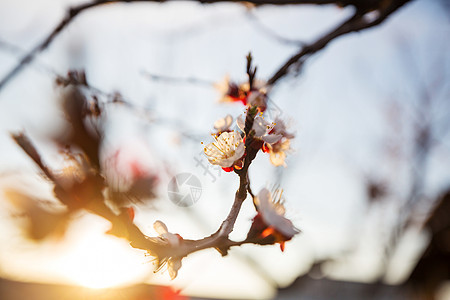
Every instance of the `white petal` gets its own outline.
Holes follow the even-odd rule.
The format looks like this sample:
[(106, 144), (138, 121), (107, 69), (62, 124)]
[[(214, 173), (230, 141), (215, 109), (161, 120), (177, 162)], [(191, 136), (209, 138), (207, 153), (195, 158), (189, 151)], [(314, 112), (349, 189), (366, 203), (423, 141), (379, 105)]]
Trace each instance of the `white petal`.
[(271, 198), (271, 195), (268, 189), (267, 188), (263, 188), (258, 194), (257, 197), (261, 211), (264, 211), (268, 209), (269, 207), (269, 202)]
[[(258, 210), (261, 214), (264, 221), (268, 226), (271, 226), (284, 235), (285, 237), (290, 238), (295, 235), (298, 231), (293, 225), (291, 221), (285, 218), (283, 214), (285, 209), (281, 209), (274, 204), (271, 193), (264, 187), (258, 194), (257, 199)], [(282, 205), (281, 203), (277, 205)]]
[(219, 82), (214, 84), (214, 86), (221, 94), (225, 94), (227, 93), (229, 88), (230, 76), (228, 75), (226, 75), (223, 80)]
[(266, 222), (275, 228), (286, 237), (289, 238), (293, 237), (295, 234), (299, 232), (294, 226), (291, 221), (287, 219), (283, 216), (273, 213), (274, 214), (269, 214), (263, 217)]
[(241, 116), (240, 114), (236, 120), (236, 123), (239, 129), (243, 132), (244, 132), (245, 124), (242, 114)]
[(219, 131), (223, 131), (228, 129), (231, 125), (233, 121), (233, 117), (229, 114), (224, 118), (222, 118), (218, 120), (214, 123), (214, 128)]
[(275, 133), (280, 134), (284, 137), (288, 139), (293, 139), (295, 136), (295, 134), (291, 133), (289, 133), (285, 130), (287, 129), (284, 121), (279, 118), (276, 118), (274, 122), (276, 124), (273, 129)]
[(285, 152), (281, 151), (279, 152), (273, 153), (275, 152), (270, 152), (270, 162), (275, 166), (282, 166), (287, 167), (286, 163), (285, 162), (286, 155)]
[(210, 163), (215, 165), (219, 165), (223, 167), (228, 167), (232, 166), (235, 161), (241, 158), (245, 151), (245, 148), (241, 137), (239, 133), (232, 131), (234, 132), (223, 132), (216, 140), (216, 141), (205, 146), (204, 151), (207, 156)]
[(280, 141), (283, 136), (279, 134), (270, 134), (263, 136), (262, 139), (265, 142), (269, 144), (273, 144), (279, 141)]
[(173, 258), (168, 260), (168, 268), (169, 274), (172, 280), (176, 278), (178, 273), (178, 271), (181, 267), (182, 266), (181, 259), (177, 259)]
[(158, 220), (154, 222), (153, 226), (155, 230), (159, 235), (164, 235), (162, 234), (168, 233), (168, 229), (167, 227), (162, 221)]
[(265, 135), (269, 128), (270, 130), (271, 128), (271, 123), (268, 122), (263, 118), (259, 116), (256, 116), (254, 120), (253, 128), (251, 128), (255, 130), (255, 136), (258, 137)]
[(246, 102), (252, 106), (259, 106), (266, 107), (267, 103), (267, 98), (265, 94), (257, 91), (252, 91), (248, 97)]
[(180, 240), (178, 235), (174, 234), (169, 232), (170, 233), (163, 234), (163, 237), (168, 241), (170, 245), (174, 247), (178, 247), (180, 243)]
[(245, 146), (243, 142), (240, 142), (235, 151), (235, 154), (236, 160), (242, 157), (245, 151)]

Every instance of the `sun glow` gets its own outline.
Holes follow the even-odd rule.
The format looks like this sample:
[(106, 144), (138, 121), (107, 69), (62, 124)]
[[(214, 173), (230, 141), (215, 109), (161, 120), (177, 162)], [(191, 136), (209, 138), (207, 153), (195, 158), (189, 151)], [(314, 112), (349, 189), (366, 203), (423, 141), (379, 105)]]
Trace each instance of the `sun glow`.
[(67, 279), (75, 284), (89, 288), (97, 289), (114, 287), (127, 285), (142, 281), (145, 278), (152, 272), (153, 268), (151, 264), (146, 262), (147, 260), (142, 251), (133, 250), (126, 242), (114, 237), (105, 234), (96, 230), (90, 230), (83, 233), (80, 237), (73, 245), (67, 255), (64, 266), (64, 274)]

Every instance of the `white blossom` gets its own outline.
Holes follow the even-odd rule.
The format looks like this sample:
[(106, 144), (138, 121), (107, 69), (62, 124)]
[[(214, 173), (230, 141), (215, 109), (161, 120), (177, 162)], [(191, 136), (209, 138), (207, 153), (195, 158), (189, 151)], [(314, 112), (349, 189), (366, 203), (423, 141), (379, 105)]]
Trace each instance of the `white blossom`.
[(282, 135), (285, 138), (289, 139), (293, 139), (295, 136), (295, 134), (287, 132), (287, 130), (285, 122), (281, 119), (277, 117), (274, 122), (275, 125), (272, 130), (273, 132), (273, 133)]
[[(179, 235), (169, 232), (167, 226), (161, 221), (157, 220), (153, 225), (155, 231), (159, 234), (158, 238), (163, 242), (174, 248), (179, 247), (181, 239), (182, 239)], [(167, 268), (170, 276), (172, 280), (177, 277), (178, 271), (182, 267), (181, 258), (175, 257), (169, 257), (167, 260)]]
[(224, 168), (230, 167), (239, 159), (243, 156), (245, 151), (245, 147), (242, 139), (239, 133), (233, 131), (231, 132), (222, 132), (219, 137), (215, 136), (214, 135), (215, 141), (205, 146), (204, 151), (207, 157), (209, 162), (214, 165), (219, 165)]
[(275, 166), (282, 166), (286, 167), (287, 166), (285, 162), (286, 156), (286, 152), (287, 152), (291, 149), (290, 146), (290, 139), (285, 139), (283, 140), (273, 144), (269, 144), (268, 146), (270, 158), (270, 162)]
[[(274, 129), (275, 123), (271, 123), (267, 121), (262, 117), (260, 116), (256, 116), (254, 120), (253, 126), (252, 128), (255, 132), (255, 138), (257, 138), (269, 144), (272, 144), (278, 142), (282, 137), (282, 135), (273, 133), (272, 131), (273, 127)], [(239, 116), (236, 121), (237, 122), (237, 126), (244, 132), (245, 124), (244, 120), (242, 116)]]
[(265, 110), (267, 106), (267, 96), (264, 92), (256, 91), (258, 90), (250, 92), (247, 98), (247, 104), (251, 106), (256, 106), (263, 110)]
[(233, 122), (233, 117), (229, 114), (223, 118), (217, 120), (214, 124), (214, 128), (219, 132), (221, 132), (228, 131)]
[(273, 195), (264, 187), (258, 194), (255, 198), (255, 203), (256, 203), (258, 212), (267, 226), (272, 228), (282, 235), (287, 241), (300, 231), (296, 228), (295, 228), (292, 222), (285, 217), (285, 208), (281, 200), (281, 196), (282, 192), (279, 190), (275, 191)]

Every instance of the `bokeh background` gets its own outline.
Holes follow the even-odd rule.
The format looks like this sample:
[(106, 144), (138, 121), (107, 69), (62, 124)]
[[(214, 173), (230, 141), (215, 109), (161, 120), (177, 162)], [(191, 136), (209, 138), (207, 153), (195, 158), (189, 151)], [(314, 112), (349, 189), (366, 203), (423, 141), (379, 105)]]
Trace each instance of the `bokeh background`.
[[(20, 227), (23, 218), (1, 194), (0, 277), (15, 281), (82, 286), (90, 296), (92, 287), (104, 292), (116, 287), (144, 283), (170, 286), (188, 296), (232, 299), (300, 299), (307, 289), (298, 282), (306, 276), (315, 282), (338, 282), (341, 287), (352, 282), (376, 286), (381, 290), (407, 282), (433, 236), (424, 224), (450, 186), (450, 8), (447, 1), (416, 0), (408, 4), (379, 26), (339, 38), (309, 59), (298, 73), (279, 82), (270, 94), (269, 114), (282, 116), (296, 135), (285, 167), (273, 167), (262, 152), (251, 166), (250, 177), (254, 192), (266, 186), (279, 185), (284, 191), (288, 216), (302, 232), (287, 244), (284, 253), (276, 246), (246, 246), (234, 249), (224, 259), (214, 250), (201, 251), (186, 258), (177, 278), (171, 282), (167, 272), (155, 275), (151, 259), (122, 240), (103, 234), (110, 227), (107, 221), (87, 213), (76, 215), (64, 237), (36, 243), (25, 238)], [(264, 6), (252, 9), (236, 4), (203, 5), (193, 2), (176, 1), (165, 3), (122, 3), (97, 7), (80, 14), (30, 66), (0, 91), (0, 182), (2, 190), (14, 185), (41, 197), (51, 197), (51, 187), (10, 137), (11, 132), (26, 131), (51, 166), (65, 164), (48, 138), (62, 126), (63, 118), (58, 102), (59, 92), (54, 83), (56, 74), (65, 75), (69, 69), (84, 69), (90, 85), (108, 93), (119, 92), (133, 107), (111, 105), (107, 107), (106, 136), (102, 149), (105, 154), (118, 147), (152, 166), (160, 178), (156, 199), (136, 210), (136, 221), (145, 234), (155, 235), (151, 224), (159, 219), (185, 238), (201, 238), (215, 231), (227, 214), (238, 186), (237, 177), (208, 165), (201, 142), (210, 143), (214, 121), (230, 113), (235, 117), (245, 112), (240, 103), (218, 103), (221, 94), (213, 86), (227, 75), (237, 81), (246, 81), (245, 57), (251, 50), (260, 80), (268, 78), (305, 42), (311, 42), (351, 15), (353, 10), (333, 6)], [(84, 1), (59, 1), (1, 0), (0, 5), (0, 77), (7, 73), (24, 53), (44, 38), (63, 17), (68, 7)], [(190, 172), (201, 180), (202, 194), (198, 202), (187, 208), (175, 206), (167, 197), (167, 185), (174, 174)], [(231, 238), (244, 238), (255, 213), (250, 202), (245, 203)], [(449, 297), (450, 283), (439, 284), (437, 297)], [(1, 285), (5, 296), (12, 283)], [(288, 289), (293, 289), (292, 295), (282, 298)], [(328, 299), (312, 294), (309, 299)], [(450, 249), (448, 236), (444, 249)]]

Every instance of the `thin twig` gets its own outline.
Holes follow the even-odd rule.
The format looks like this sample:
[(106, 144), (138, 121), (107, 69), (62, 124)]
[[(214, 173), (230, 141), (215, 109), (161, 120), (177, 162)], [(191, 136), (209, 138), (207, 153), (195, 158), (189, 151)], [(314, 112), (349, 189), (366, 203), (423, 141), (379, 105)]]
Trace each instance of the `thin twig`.
[(172, 83), (179, 83), (196, 84), (213, 87), (215, 83), (215, 82), (203, 79), (191, 77), (176, 77), (163, 75), (159, 75), (151, 73), (147, 71), (141, 71), (141, 74), (146, 77), (152, 80), (157, 81)]
[[(23, 54), (27, 52), (22, 48), (18, 46), (17, 45), (3, 39), (0, 39), (0, 49), (10, 53), (13, 55), (18, 56), (24, 55)], [(47, 73), (52, 76), (57, 77), (62, 76), (57, 72), (48, 64), (37, 59), (35, 59), (34, 66), (37, 70), (46, 72)]]
[(259, 18), (254, 14), (252, 10), (248, 10), (246, 14), (255, 26), (254, 27), (262, 32), (267, 35), (271, 37), (281, 43), (289, 45), (301, 46), (305, 46), (307, 44), (303, 41), (287, 38), (277, 33), (273, 30), (267, 26), (263, 24)]
[[(77, 16), (84, 11), (94, 7), (107, 4), (120, 3), (145, 2), (166, 2), (166, 0), (98, 0), (71, 7), (66, 14), (66, 15), (50, 33), (19, 61), (19, 63), (9, 72), (5, 76), (0, 82), (0, 91), (12, 79), (27, 65), (33, 61), (38, 54), (46, 49), (53, 41), (74, 19)], [(367, 7), (368, 3), (372, 6), (384, 2), (381, 0), (375, 0), (371, 1), (363, 0), (357, 1), (359, 0), (192, 0), (205, 4), (209, 4), (221, 2), (248, 3), (255, 5), (268, 5), (266, 4), (279, 5), (308, 4), (315, 4), (319, 5), (330, 4), (336, 4), (341, 6), (354, 5), (359, 12), (361, 7)], [(402, 0), (400, 1), (393, 1), (396, 2), (406, 2), (409, 0)], [(286, 67), (290, 67), (291, 63)], [(276, 81), (275, 79), (272, 84)]]
[(352, 16), (337, 27), (313, 43), (305, 46), (296, 54), (286, 61), (287, 62), (280, 67), (268, 81), (268, 85), (273, 85), (287, 74), (292, 66), (302, 62), (305, 58), (324, 48), (330, 42), (338, 37), (349, 33), (363, 30), (377, 25), (384, 21), (387, 17), (410, 0), (399, 0), (395, 1), (392, 1), (389, 6), (377, 12), (371, 12), (374, 13), (378, 13), (378, 16), (372, 20), (357, 10)]
[[(110, 221), (112, 225), (112, 234), (128, 239), (132, 247), (148, 251), (153, 255), (160, 257), (184, 257), (194, 252), (209, 248), (214, 248), (220, 251), (222, 255), (226, 255), (229, 248), (233, 246), (237, 246), (247, 243), (254, 243), (250, 240), (246, 240), (238, 242), (231, 241), (228, 237), (232, 231), (243, 202), (247, 197), (248, 178), (247, 174), (249, 166), (256, 155), (257, 150), (250, 151), (245, 160), (243, 169), (238, 172), (240, 180), (239, 188), (236, 193), (234, 202), (227, 217), (216, 232), (210, 236), (199, 240), (185, 240), (178, 248), (173, 248), (169, 245), (159, 243), (154, 240), (147, 237), (141, 231), (133, 222), (122, 215), (117, 215), (110, 210), (104, 203), (104, 197), (101, 191), (103, 187), (89, 181), (91, 180), (86, 178), (86, 183), (90, 185), (92, 189), (97, 189), (98, 191), (93, 193), (93, 199), (78, 199), (84, 195), (77, 195), (77, 191), (71, 190), (66, 190), (60, 183), (57, 176), (46, 166), (37, 150), (28, 138), (23, 132), (12, 136), (17, 143), (24, 151), (38, 165), (55, 187), (55, 196), (70, 209), (76, 209), (83, 208)], [(250, 128), (245, 132), (249, 133), (256, 113), (255, 109), (249, 109), (247, 114), (246, 123), (246, 127)], [(99, 174), (93, 173), (85, 176), (93, 176), (93, 178), (98, 178)], [(83, 202), (81, 207), (73, 204)], [(252, 139), (250, 135), (246, 142)], [(117, 231), (113, 231), (116, 227)]]

